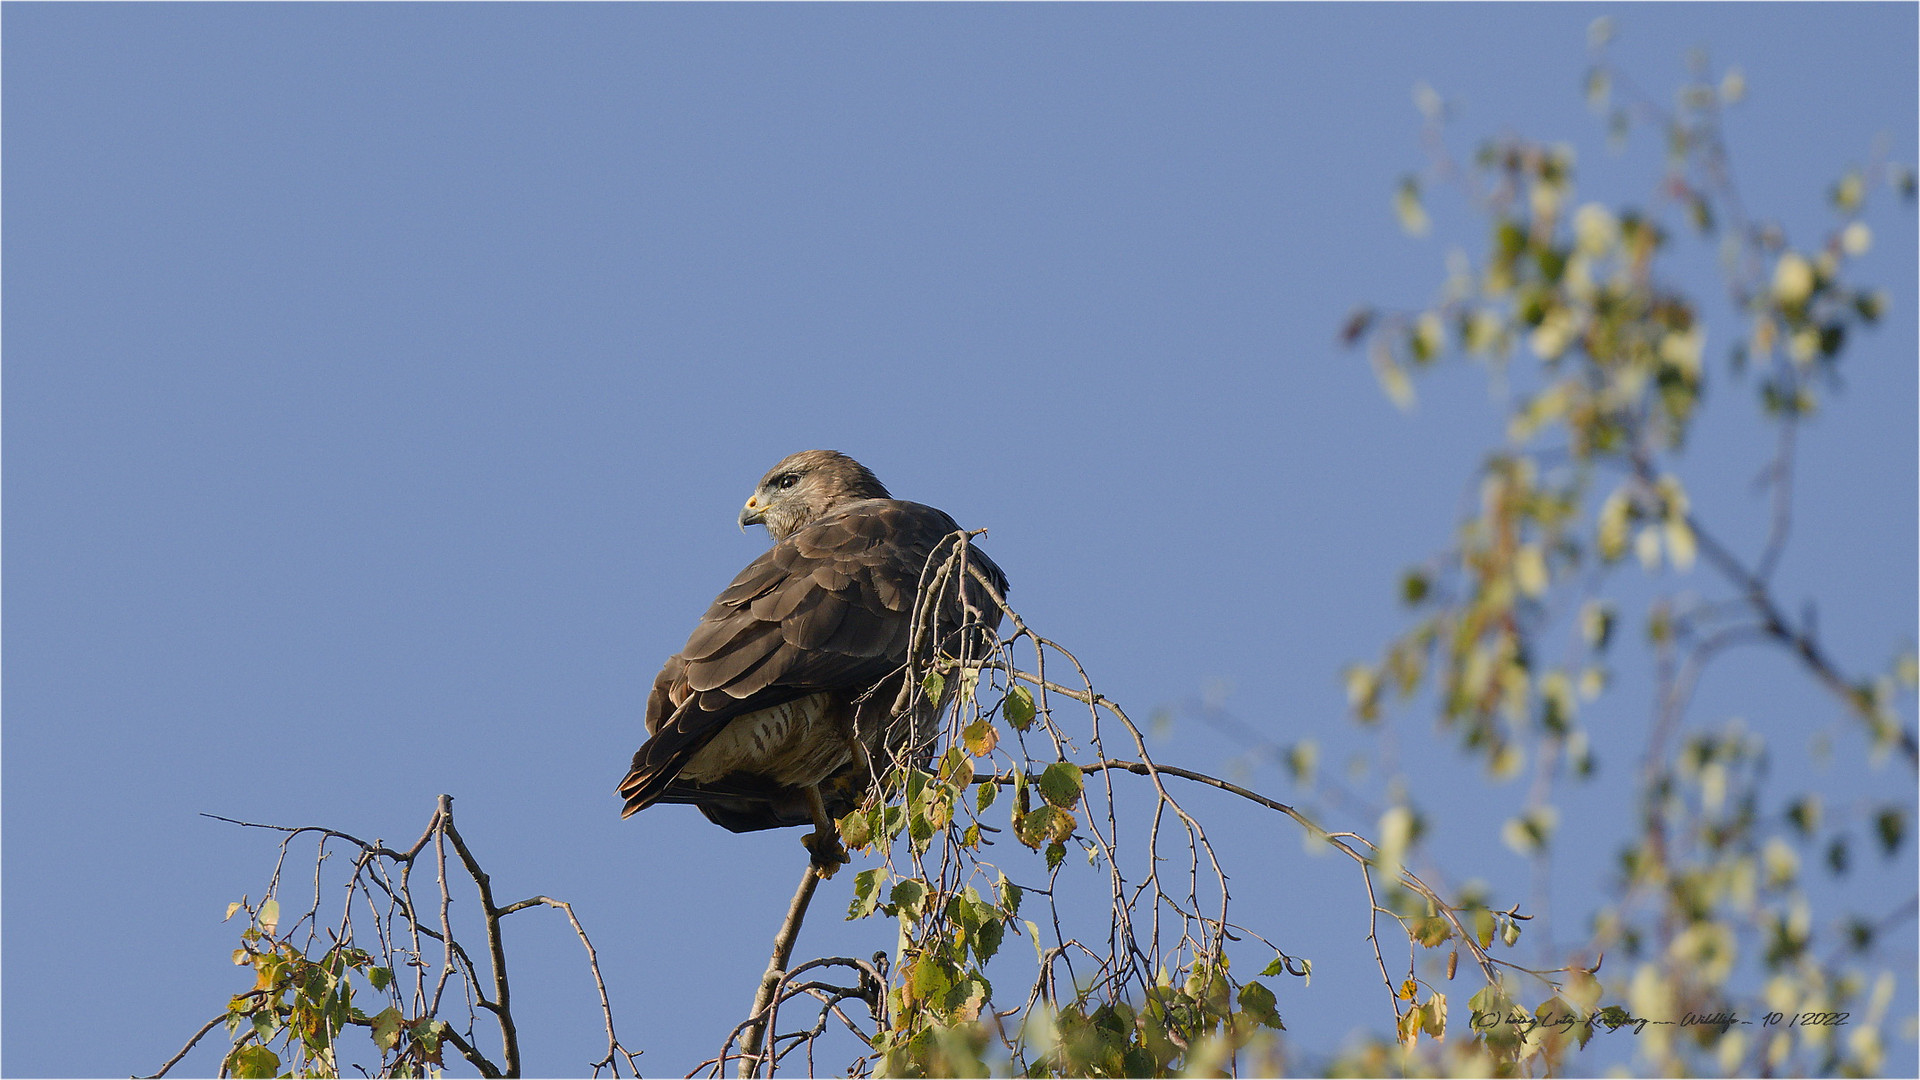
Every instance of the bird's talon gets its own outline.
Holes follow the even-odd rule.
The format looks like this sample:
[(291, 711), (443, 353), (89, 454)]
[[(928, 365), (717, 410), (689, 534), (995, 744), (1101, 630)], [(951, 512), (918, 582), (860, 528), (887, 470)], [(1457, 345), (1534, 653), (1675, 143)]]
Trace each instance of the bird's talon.
[(817, 869), (822, 878), (831, 878), (840, 866), (850, 861), (847, 853), (836, 837), (816, 831), (800, 838), (810, 853), (812, 865)]

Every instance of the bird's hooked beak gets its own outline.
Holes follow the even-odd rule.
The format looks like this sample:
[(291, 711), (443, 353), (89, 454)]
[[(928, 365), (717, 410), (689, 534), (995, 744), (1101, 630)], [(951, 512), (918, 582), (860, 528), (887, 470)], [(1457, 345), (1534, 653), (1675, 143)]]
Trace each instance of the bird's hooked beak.
[(765, 525), (764, 512), (764, 506), (757, 494), (749, 498), (740, 513), (738, 520), (740, 528), (743, 533), (748, 525), (759, 524)]

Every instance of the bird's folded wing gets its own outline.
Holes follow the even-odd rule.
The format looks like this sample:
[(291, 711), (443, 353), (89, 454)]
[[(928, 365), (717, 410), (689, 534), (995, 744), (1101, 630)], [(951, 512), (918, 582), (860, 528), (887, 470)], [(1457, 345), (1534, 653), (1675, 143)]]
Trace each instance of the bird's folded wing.
[(629, 814), (657, 800), (688, 760), (732, 718), (824, 690), (861, 694), (905, 661), (914, 595), (929, 554), (956, 527), (951, 518), (934, 508), (893, 500), (869, 500), (853, 504), (791, 535), (747, 566), (704, 614), (681, 653), (669, 659), (656, 681), (645, 720), (652, 738), (639, 750), (621, 790)]

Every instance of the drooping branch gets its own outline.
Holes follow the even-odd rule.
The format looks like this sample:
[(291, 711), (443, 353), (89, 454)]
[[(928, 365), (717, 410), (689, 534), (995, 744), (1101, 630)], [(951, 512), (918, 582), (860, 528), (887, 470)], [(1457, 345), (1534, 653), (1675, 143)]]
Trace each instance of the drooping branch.
[[(1143, 776), (1168, 775), (1223, 790), (1291, 818), (1312, 835), (1345, 854), (1368, 872), (1380, 865), (1377, 859), (1356, 849), (1347, 841), (1350, 837), (1373, 848), (1371, 842), (1352, 833), (1331, 833), (1293, 807), (1226, 780), (1176, 766), (1139, 761), (1104, 760), (1077, 766), (1084, 773), (1090, 774), (1111, 771), (1121, 771)], [(1400, 883), (1432, 904), (1454, 927), (1490, 980), (1498, 978), (1493, 966), (1500, 965), (1526, 970), (1488, 955), (1458, 921), (1457, 910), (1424, 881), (1403, 866), (1400, 870)], [(976, 774), (974, 782), (1012, 785), (1012, 779), (991, 774)], [(1370, 901), (1372, 897), (1371, 876), (1369, 872), (1368, 885)], [(1070, 695), (1076, 692), (1061, 688), (1060, 692)]]
[[(265, 825), (205, 814), (229, 823), (283, 833), (280, 857), (261, 906), (246, 908), (253, 923), (244, 936), (249, 955), (275, 954), (272, 971), (317, 969), (343, 984), (350, 972), (358, 972), (394, 1005), (375, 1018), (360, 1011), (320, 1022), (370, 1028), (383, 1053), (402, 1052), (397, 1067), (417, 1068), (438, 1062), (433, 1039), (455, 1048), (483, 1077), (518, 1076), (522, 1069), (518, 1031), (513, 1019), (501, 919), (537, 905), (562, 909), (582, 943), (600, 1000), (609, 1045), (605, 1056), (590, 1065), (596, 1076), (603, 1067), (621, 1077), (620, 1058), (637, 1077), (636, 1052), (625, 1049), (616, 1034), (604, 979), (592, 944), (570, 903), (541, 895), (501, 907), (495, 903), (490, 877), (454, 824), (451, 796), (441, 795), (425, 832), (404, 852), (330, 828)], [(291, 842), (303, 836), (318, 836), (313, 906), (281, 933), (278, 915), (267, 915)], [(454, 935), (448, 862), (457, 861), (479, 893), (488, 944), (490, 978), (482, 987), (476, 965)], [(333, 945), (319, 962), (307, 958), (318, 928), (321, 869), (328, 859), (327, 845), (336, 840), (357, 849), (346, 883), (348, 902), (337, 925), (326, 928)], [(277, 988), (252, 991), (240, 1007), (271, 1018), (267, 1035), (249, 1028), (228, 1055), (254, 1044), (264, 1051), (278, 1033), (295, 1029)], [(496, 1065), (470, 1041), (475, 1005), (493, 1015), (501, 1030), (503, 1065)], [(410, 870), (431, 851), (439, 902), (423, 913), (411, 893)], [(444, 992), (454, 975), (470, 1006), (466, 1035), (440, 1019)], [(355, 944), (353, 906), (361, 900), (374, 912), (377, 944), (372, 952)], [(238, 1015), (231, 1010), (202, 1029), (155, 1076), (165, 1075), (217, 1024)], [(392, 974), (411, 967), (417, 974), (411, 1006), (403, 1000)], [(422, 952), (422, 937), (441, 945), (437, 963)], [(333, 1070), (331, 1046), (323, 1046), (314, 1060)], [(305, 946), (295, 944), (297, 927), (309, 923)], [(405, 929), (411, 948), (400, 944), (399, 929)]]
[[(1871, 712), (1856, 681), (1849, 679), (1821, 648), (1810, 622), (1797, 624), (1783, 613), (1774, 597), (1769, 579), (1785, 534), (1785, 502), (1776, 504), (1773, 526), (1759, 571), (1750, 569), (1692, 513), (1685, 514), (1685, 525), (1692, 532), (1702, 556), (1732, 585), (1754, 616), (1758, 635), (1779, 645), (1801, 662), (1815, 679), (1857, 713)], [(1659, 485), (1658, 473), (1644, 452), (1637, 451), (1630, 457), (1635, 478), (1649, 490)], [(1912, 730), (1902, 726), (1897, 731), (1897, 742), (1910, 767), (1920, 770), (1920, 741)], [(1784, 458), (1772, 464), (1775, 471), (1789, 467)], [(1790, 442), (1781, 449), (1782, 456), (1791, 452)]]
[(615, 1058), (624, 1056), (634, 1077), (640, 1076), (636, 1060), (641, 1052), (627, 1050), (617, 1037), (608, 992), (598, 965), (597, 953), (570, 903), (539, 894), (499, 909), (499, 916), (504, 916), (530, 907), (543, 905), (563, 910), (587, 953), (590, 969), (599, 997), (608, 1043), (607, 1055), (590, 1066), (597, 1072), (602, 1067), (609, 1068), (615, 1077), (620, 1076)]

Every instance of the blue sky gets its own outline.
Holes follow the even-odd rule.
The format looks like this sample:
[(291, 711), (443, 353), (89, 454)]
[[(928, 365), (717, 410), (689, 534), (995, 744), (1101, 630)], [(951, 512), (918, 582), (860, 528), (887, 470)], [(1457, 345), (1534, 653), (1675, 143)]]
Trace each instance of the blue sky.
[[(735, 837), (676, 807), (620, 822), (613, 788), (638, 741), (646, 688), (707, 601), (766, 541), (734, 530), (736, 509), (769, 463), (810, 445), (853, 453), (895, 490), (986, 529), (1017, 606), (1138, 715), (1224, 686), (1224, 706), (1278, 742), (1317, 737), (1335, 761), (1370, 745), (1350, 734), (1338, 672), (1403, 625), (1392, 598), (1399, 569), (1445, 542), (1461, 485), (1501, 427), (1476, 375), (1441, 375), (1411, 417), (1396, 412), (1334, 332), (1356, 302), (1418, 307), (1440, 283), (1446, 246), (1478, 237), (1458, 200), (1435, 199), (1436, 236), (1409, 241), (1389, 213), (1392, 185), (1421, 162), (1411, 86), (1425, 80), (1459, 105), (1458, 147), (1503, 130), (1578, 143), (1584, 191), (1618, 201), (1648, 190), (1655, 150), (1612, 161), (1579, 93), (1587, 23), (1615, 14), (1618, 60), (1657, 93), (1679, 82), (1690, 46), (1745, 69), (1751, 97), (1728, 121), (1746, 203), (1809, 243), (1827, 226), (1824, 191), (1885, 132), (1896, 160), (1915, 159), (1915, 12), (1912, 6), (506, 6), (7, 5), (4, 10), (5, 405), (4, 1068), (10, 1075), (148, 1072), (241, 986), (224, 906), (265, 881), (270, 843), (199, 813), (412, 837), (444, 790), (502, 892), (569, 898), (595, 936), (626, 1033), (654, 1072), (679, 1074), (712, 1051), (745, 1008), (803, 856), (793, 831)], [(1895, 299), (1888, 321), (1849, 352), (1847, 390), (1807, 432), (1800, 528), (1782, 580), (1792, 604), (1817, 597), (1826, 643), (1856, 671), (1880, 666), (1915, 629), (1915, 216), (1884, 204), (1859, 274)], [(1244, 918), (1317, 960), (1313, 986), (1280, 997), (1298, 1048), (1323, 1055), (1384, 1012), (1348, 874), (1232, 804), (1199, 803), (1222, 820)], [(512, 930), (530, 1072), (571, 1072), (597, 1053), (597, 1021), (564, 924), (529, 913)], [(1452, 878), (1522, 883), (1526, 866), (1496, 839), (1524, 792), (1485, 788), (1416, 712), (1403, 719), (1407, 747), (1431, 746), (1422, 794)], [(1596, 719), (1603, 779), (1572, 804), (1592, 845), (1565, 850), (1555, 892), (1568, 920), (1605, 881), (1647, 712), (1624, 678), (1612, 732)], [(1746, 486), (1767, 446), (1744, 387), (1713, 393), (1690, 478), (1700, 510), (1752, 545), (1761, 515)], [(1794, 755), (1825, 700), (1749, 657), (1703, 691), (1701, 721), (1746, 714)], [(809, 955), (890, 947), (891, 927), (837, 922), (847, 879), (829, 883), (800, 947)], [(1224, 771), (1241, 748), (1188, 721), (1156, 747), (1163, 761)], [(1911, 849), (1852, 883), (1890, 909), (1911, 893)], [(1911, 773), (1822, 780), (1910, 800)], [(1291, 795), (1270, 768), (1252, 782)]]

